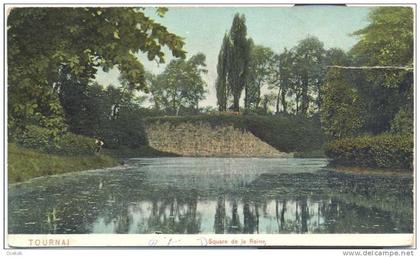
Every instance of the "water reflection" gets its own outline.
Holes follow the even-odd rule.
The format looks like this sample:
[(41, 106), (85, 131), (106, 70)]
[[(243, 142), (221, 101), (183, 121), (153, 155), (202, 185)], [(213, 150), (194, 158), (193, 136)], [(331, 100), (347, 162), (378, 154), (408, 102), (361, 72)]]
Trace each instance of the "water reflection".
[(322, 170), (326, 160), (270, 159), (161, 158), (131, 160), (129, 165), (122, 168), (91, 172), (86, 172), (39, 179), (9, 187), (9, 233), (159, 233), (182, 234), (211, 233), (385, 233), (411, 233), (413, 222), (412, 177), (387, 177), (345, 174)]

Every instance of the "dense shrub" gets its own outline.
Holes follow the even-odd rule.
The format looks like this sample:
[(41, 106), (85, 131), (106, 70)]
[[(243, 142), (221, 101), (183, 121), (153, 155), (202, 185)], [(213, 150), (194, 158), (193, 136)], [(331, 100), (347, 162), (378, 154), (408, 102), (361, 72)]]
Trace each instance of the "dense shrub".
[(68, 133), (56, 138), (56, 146), (54, 152), (58, 154), (77, 155), (85, 155), (94, 154), (96, 145), (95, 143), (95, 139), (88, 137), (71, 133)]
[(79, 155), (94, 154), (95, 148), (95, 139), (89, 137), (78, 135), (71, 133), (66, 133), (62, 135), (58, 136), (52, 136), (50, 130), (38, 126), (30, 125), (26, 129), (20, 136), (16, 137), (16, 142), (20, 145), (24, 147), (38, 150), (45, 153), (59, 154), (70, 155)]
[(24, 131), (22, 131), (21, 135), (17, 135), (16, 134), (15, 139), (18, 144), (28, 148), (37, 149), (44, 152), (48, 152), (54, 145), (53, 138), (50, 131), (48, 129), (33, 125), (28, 125)]
[(177, 116), (155, 117), (146, 119), (146, 123), (161, 123), (168, 122), (174, 125), (187, 122), (196, 123), (207, 123), (213, 126), (220, 126), (231, 125), (237, 128), (249, 131), (259, 138), (282, 152), (287, 152), (304, 151), (320, 149), (324, 141), (323, 136), (319, 122), (314, 119), (290, 115), (257, 115), (253, 114), (245, 115), (237, 115), (226, 113), (221, 114), (204, 115), (188, 116)]
[(388, 168), (413, 169), (413, 139), (412, 135), (401, 135), (381, 134), (383, 135), (371, 136), (363, 136), (337, 140), (327, 144), (326, 151), (327, 156), (333, 159), (333, 163), (341, 165), (355, 166), (377, 168)]
[(136, 148), (146, 146), (148, 145), (145, 129), (144, 125), (143, 116), (141, 112), (137, 110), (133, 110), (129, 108), (121, 107), (119, 111), (118, 118), (114, 120), (110, 120), (99, 130), (98, 134), (100, 138), (105, 142), (104, 147), (114, 149), (122, 147)]
[(414, 120), (413, 115), (413, 111), (408, 110), (408, 108), (401, 108), (397, 114), (395, 116), (391, 123), (391, 127), (390, 132), (394, 134), (406, 134), (413, 133), (413, 124)]

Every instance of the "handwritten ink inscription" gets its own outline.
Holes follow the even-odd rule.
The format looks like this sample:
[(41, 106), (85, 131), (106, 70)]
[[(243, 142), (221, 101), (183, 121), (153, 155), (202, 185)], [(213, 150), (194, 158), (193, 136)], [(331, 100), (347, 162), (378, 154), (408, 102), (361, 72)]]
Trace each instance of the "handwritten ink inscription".
[(171, 237), (165, 237), (161, 238), (154, 238), (149, 240), (148, 245), (151, 246), (189, 246), (187, 245), (196, 246), (254, 246), (266, 246), (267, 244), (264, 239), (252, 238), (242, 238), (226, 239), (214, 237), (200, 237), (196, 239), (194, 244), (194, 240), (188, 239), (190, 240), (175, 239)]

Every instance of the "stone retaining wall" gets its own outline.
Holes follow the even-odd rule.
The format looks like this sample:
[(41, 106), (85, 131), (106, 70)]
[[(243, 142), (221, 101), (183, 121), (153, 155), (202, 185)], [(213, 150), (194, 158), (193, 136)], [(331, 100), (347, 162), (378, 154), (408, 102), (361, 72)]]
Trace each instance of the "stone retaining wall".
[(283, 153), (274, 148), (249, 132), (237, 129), (230, 125), (213, 127), (207, 123), (182, 123), (177, 125), (173, 125), (168, 122), (163, 123), (154, 123), (146, 125), (146, 130), (150, 146), (160, 151), (169, 152), (185, 156), (218, 156), (241, 157), (291, 157), (291, 154)]

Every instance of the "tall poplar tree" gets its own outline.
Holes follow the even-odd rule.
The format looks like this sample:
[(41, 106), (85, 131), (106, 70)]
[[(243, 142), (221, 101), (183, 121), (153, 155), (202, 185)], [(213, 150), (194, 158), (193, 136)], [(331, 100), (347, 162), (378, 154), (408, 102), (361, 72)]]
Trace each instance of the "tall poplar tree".
[(241, 94), (243, 90), (246, 86), (248, 75), (248, 66), (250, 58), (250, 50), (249, 41), (247, 38), (247, 30), (245, 22), (246, 20), (244, 15), (236, 14), (233, 20), (232, 26), (230, 32), (230, 36), (231, 46), (228, 52), (228, 61), (228, 75), (227, 77), (231, 94), (233, 98), (233, 111), (239, 111), (239, 102)]
[(217, 100), (219, 111), (226, 111), (227, 107), (228, 88), (227, 81), (227, 75), (228, 53), (230, 46), (230, 42), (229, 35), (226, 33), (223, 40), (222, 46), (220, 50), (218, 58), (217, 71), (216, 87)]

